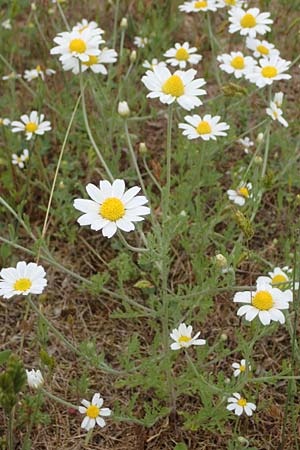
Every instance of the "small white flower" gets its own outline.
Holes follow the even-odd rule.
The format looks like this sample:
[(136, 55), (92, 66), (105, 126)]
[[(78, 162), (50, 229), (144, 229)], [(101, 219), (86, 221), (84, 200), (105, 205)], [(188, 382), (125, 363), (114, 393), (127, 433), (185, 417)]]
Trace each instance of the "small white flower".
[(116, 232), (118, 228), (126, 232), (134, 230), (135, 228), (134, 222), (139, 222), (145, 220), (142, 216), (150, 214), (150, 209), (144, 205), (148, 202), (146, 197), (137, 195), (141, 188), (136, 186), (131, 188), (125, 192), (125, 181), (118, 179), (111, 184), (109, 181), (100, 181), (100, 189), (93, 184), (88, 184), (85, 189), (92, 200), (78, 199), (74, 200), (74, 207), (78, 210), (85, 213), (76, 220), (81, 226), (90, 225), (91, 229), (97, 231), (102, 230), (102, 235), (106, 237), (111, 238)]
[(135, 45), (140, 48), (144, 48), (149, 42), (148, 38), (146, 37), (135, 36), (134, 39), (134, 45)]
[(237, 189), (235, 190), (229, 189), (231, 190), (227, 190), (227, 192), (229, 199), (239, 206), (243, 206), (245, 204), (246, 200), (252, 197), (251, 191), (252, 189), (252, 184), (250, 183), (241, 183)]
[(81, 402), (83, 406), (79, 406), (78, 409), (81, 414), (85, 414), (85, 417), (81, 423), (81, 427), (87, 431), (88, 431), (94, 428), (96, 424), (102, 428), (106, 425), (105, 420), (101, 417), (106, 417), (110, 416), (112, 412), (109, 408), (102, 408), (103, 403), (103, 399), (101, 397), (99, 393), (95, 393), (93, 397), (91, 402), (84, 399)]
[(183, 12), (187, 12), (187, 13), (203, 11), (203, 12), (210, 11), (215, 11), (220, 7), (219, 3), (215, 0), (208, 0), (206, 1), (187, 1), (183, 4), (179, 6), (179, 10)]
[[(281, 269), (282, 268), (277, 267), (271, 272), (268, 273), (269, 277), (259, 277), (257, 281), (265, 281), (270, 284), (271, 284), (272, 287), (276, 287), (281, 290), (290, 290), (290, 286), (294, 285), (293, 284), (293, 279), (292, 274), (293, 270), (287, 266), (286, 266)], [(295, 289), (298, 290), (299, 288), (299, 282), (295, 282)], [(285, 284), (281, 284), (283, 283), (287, 283)], [(277, 284), (281, 283), (280, 285)]]
[(246, 40), (246, 47), (254, 52), (254, 57), (259, 58), (263, 57), (278, 56), (280, 55), (280, 52), (275, 48), (274, 44), (270, 43), (269, 42), (265, 40), (261, 40), (253, 38), (248, 37)]
[(279, 92), (275, 93), (273, 101), (279, 109), (281, 107), (283, 103), (283, 99), (284, 95), (283, 92)]
[(184, 69), (188, 63), (192, 65), (197, 64), (202, 60), (202, 55), (196, 53), (198, 48), (194, 47), (190, 47), (188, 42), (184, 42), (183, 44), (176, 43), (174, 48), (169, 49), (164, 55), (167, 59), (167, 63), (174, 67), (178, 65), (180, 69)]
[(250, 153), (249, 152), (250, 147), (254, 146), (254, 142), (250, 140), (249, 136), (244, 138), (240, 138), (238, 141), (243, 147), (246, 154)]
[(241, 7), (246, 6), (246, 1), (244, 0), (218, 0), (220, 7)]
[(2, 76), (2, 80), (6, 81), (9, 80), (14, 79), (18, 79), (22, 77), (22, 75), (15, 72), (12, 72), (7, 75)]
[(38, 294), (42, 293), (47, 283), (45, 271), (43, 267), (32, 262), (28, 264), (24, 261), (17, 262), (16, 268), (3, 268), (0, 272), (0, 291), (0, 295), (8, 299), (15, 295), (19, 295)]
[(51, 131), (51, 125), (49, 121), (44, 121), (44, 114), (38, 115), (37, 111), (32, 111), (29, 116), (27, 115), (21, 115), (21, 121), (23, 122), (17, 121), (13, 121), (11, 124), (12, 128), (12, 132), (25, 132), (27, 140), (30, 140), (34, 134), (43, 135), (47, 131)]
[(255, 39), (257, 33), (263, 35), (267, 32), (272, 30), (269, 25), (274, 22), (269, 18), (271, 13), (267, 12), (261, 13), (258, 8), (251, 8), (246, 11), (241, 8), (236, 8), (231, 8), (229, 11), (229, 20), (231, 23), (229, 27), (229, 33), (233, 33), (238, 32), (243, 36), (247, 35)]
[(25, 165), (24, 163), (29, 160), (29, 153), (28, 149), (24, 149), (21, 155), (19, 157), (17, 154), (13, 154), (12, 157), (12, 164), (20, 166), (18, 167), (22, 169), (23, 169)]
[(238, 393), (233, 393), (233, 397), (229, 397), (228, 400), (227, 410), (231, 411), (235, 411), (234, 412), (235, 415), (240, 416), (244, 413), (248, 416), (252, 416), (254, 411), (256, 410), (256, 405), (253, 403), (249, 402)]
[(220, 122), (221, 116), (216, 116), (206, 115), (202, 118), (198, 115), (191, 116), (185, 116), (184, 118), (187, 123), (179, 123), (179, 128), (184, 130), (183, 135), (187, 136), (188, 140), (200, 138), (206, 141), (211, 139), (216, 140), (218, 136), (226, 136), (227, 134), (225, 131), (229, 129), (229, 125), (224, 122)]
[(36, 369), (28, 370), (26, 368), (27, 381), (30, 388), (37, 389), (43, 385), (44, 381), (42, 374), (40, 370), (34, 370)]
[[(89, 55), (89, 60), (85, 62), (81, 62), (81, 67), (82, 73), (89, 69), (96, 73), (100, 73), (105, 76), (108, 72), (104, 64), (116, 63), (118, 55), (116, 51), (112, 49), (103, 48), (97, 56), (93, 55)], [(80, 61), (74, 57), (67, 60), (63, 65), (63, 69), (66, 71), (71, 70), (75, 74), (80, 74)]]
[(122, 101), (118, 103), (118, 114), (123, 117), (128, 117), (130, 113), (130, 110), (127, 102), (126, 101)]
[(59, 45), (52, 48), (50, 52), (52, 55), (59, 54), (60, 56), (59, 58), (63, 65), (65, 65), (71, 60), (75, 57), (79, 59), (82, 63), (89, 62), (90, 56), (96, 56), (100, 55), (99, 44), (104, 42), (100, 34), (96, 34), (88, 28), (81, 31), (74, 30), (70, 32), (61, 32), (54, 38), (54, 42)]
[(251, 71), (247, 72), (245, 75), (250, 82), (255, 83), (257, 87), (261, 88), (267, 85), (271, 85), (274, 81), (286, 79), (285, 80), (291, 79), (291, 75), (284, 73), (288, 70), (290, 66), (290, 62), (283, 59), (278, 56), (273, 56), (271, 57), (263, 58), (259, 60), (259, 64), (253, 67)]
[(166, 67), (166, 63), (163, 61), (159, 62), (157, 58), (153, 58), (151, 62), (150, 62), (147, 60), (144, 61), (142, 65), (144, 68), (152, 70), (154, 67), (158, 66), (162, 67)]
[(193, 345), (199, 346), (201, 345), (205, 345), (206, 341), (207, 340), (199, 339), (198, 338), (201, 332), (197, 332), (195, 336), (191, 337), (193, 328), (190, 324), (188, 327), (185, 323), (181, 323), (178, 328), (179, 329), (173, 329), (171, 335), (170, 333), (170, 337), (176, 342), (173, 342), (170, 346), (172, 350), (178, 350), (182, 348), (187, 348)]
[(176, 101), (178, 102), (180, 106), (187, 110), (190, 110), (202, 104), (202, 102), (198, 97), (206, 94), (206, 91), (200, 88), (206, 84), (205, 80), (201, 78), (195, 80), (194, 78), (197, 72), (193, 68), (186, 71), (176, 71), (172, 76), (172, 74), (167, 67), (161, 67), (157, 66), (150, 70), (142, 77), (142, 81), (149, 91), (152, 91), (146, 96), (149, 98), (158, 98), (163, 103), (170, 104)]
[(45, 74), (49, 76), (55, 74), (56, 72), (55, 70), (51, 69), (45, 69), (47, 70), (43, 71), (40, 65), (38, 65), (35, 69), (29, 70), (25, 70), (24, 75), (24, 79), (29, 82), (39, 77), (41, 77), (42, 80), (45, 81)]
[(0, 126), (9, 126), (11, 122), (10, 119), (6, 118), (1, 118), (0, 116)]
[(251, 371), (251, 367), (249, 363), (244, 359), (243, 359), (239, 362), (241, 363), (234, 362), (232, 365), (233, 370), (234, 368), (234, 377), (238, 377), (241, 373), (245, 373), (247, 370), (250, 371)]
[(269, 115), (272, 119), (272, 120), (280, 122), (284, 127), (288, 127), (288, 122), (284, 119), (283, 115), (283, 111), (272, 101), (269, 106), (266, 110), (267, 115)]
[(85, 30), (87, 29), (94, 34), (96, 34), (100, 35), (104, 34), (104, 30), (98, 27), (98, 24), (94, 21), (89, 22), (87, 19), (82, 19), (82, 21), (77, 23), (73, 28), (72, 30), (75, 31), (77, 31), (81, 33)]
[(251, 71), (256, 64), (256, 60), (250, 56), (244, 56), (243, 53), (238, 51), (239, 52), (232, 52), (229, 54), (223, 54), (217, 57), (217, 60), (221, 63), (220, 66), (221, 70), (222, 70), (229, 74), (233, 74), (238, 79), (240, 78), (248, 72)]
[(284, 325), (285, 321), (285, 317), (281, 310), (289, 309), (289, 304), (292, 300), (292, 293), (290, 290), (282, 291), (278, 288), (274, 288), (262, 277), (257, 280), (256, 291), (249, 291), (239, 292), (234, 295), (233, 301), (239, 303), (245, 303), (246, 305), (241, 306), (237, 312), (237, 316), (243, 316), (244, 314), (247, 321), (251, 321), (258, 316), (260, 322), (264, 325), (269, 325), (271, 321), (279, 322)]
[(12, 29), (11, 20), (9, 19), (4, 20), (2, 23), (1, 21), (1, 26), (5, 29), (9, 30)]

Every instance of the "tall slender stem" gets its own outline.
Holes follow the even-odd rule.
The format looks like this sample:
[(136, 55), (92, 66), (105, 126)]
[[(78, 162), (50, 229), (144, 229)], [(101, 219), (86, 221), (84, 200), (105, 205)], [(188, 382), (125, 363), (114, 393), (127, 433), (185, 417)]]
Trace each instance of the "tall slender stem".
[(113, 46), (114, 50), (116, 48), (117, 34), (117, 30), (118, 20), (119, 12), (120, 0), (116, 0), (115, 10), (114, 19), (113, 37)]
[(8, 449), (10, 450), (14, 450), (14, 441), (13, 436), (14, 436), (13, 432), (14, 426), (14, 412), (15, 408), (13, 407), (9, 415), (8, 422)]
[(68, 31), (70, 31), (70, 27), (63, 10), (61, 6), (59, 1), (56, 2), (61, 16), (64, 23)]
[(169, 201), (170, 197), (171, 181), (171, 165), (172, 143), (172, 133), (173, 111), (173, 106), (172, 104), (169, 106), (168, 115), (167, 139), (167, 147), (166, 151), (167, 157), (167, 172), (166, 185), (165, 200), (165, 204), (163, 214), (163, 222), (167, 220), (167, 218), (169, 211)]
[(51, 399), (69, 408), (73, 408), (77, 410), (78, 410), (78, 406), (66, 401), (55, 395), (49, 392), (43, 388), (40, 388), (40, 391), (45, 395)]

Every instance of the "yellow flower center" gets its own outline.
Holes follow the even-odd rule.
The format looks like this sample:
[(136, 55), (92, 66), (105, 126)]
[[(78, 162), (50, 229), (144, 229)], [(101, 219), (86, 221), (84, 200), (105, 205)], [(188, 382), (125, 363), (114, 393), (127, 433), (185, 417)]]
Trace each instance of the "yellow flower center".
[[(280, 275), (275, 275), (272, 279), (272, 286), (278, 283), (283, 283), (288, 281), (288, 280), (284, 275), (278, 274)], [(274, 286), (277, 287), (280, 289), (284, 289), (284, 285), (280, 285), (282, 286)]]
[(98, 63), (98, 57), (94, 55), (89, 55), (89, 60), (85, 62), (83, 62), (84, 65), (89, 66), (93, 65)]
[(168, 94), (173, 96), (175, 97), (179, 97), (183, 95), (184, 93), (184, 85), (181, 79), (178, 75), (173, 75), (167, 79), (164, 83), (162, 87), (162, 91), (164, 94)]
[(197, 133), (201, 135), (206, 134), (210, 134), (212, 130), (211, 126), (210, 125), (207, 121), (203, 121), (199, 123), (196, 129)]
[(34, 132), (38, 129), (38, 125), (34, 122), (28, 122), (25, 127), (27, 132), (32, 133), (36, 133)]
[(208, 3), (207, 1), (197, 1), (194, 3), (194, 7), (197, 9), (203, 8), (207, 7)]
[(240, 369), (239, 367), (240, 372), (245, 372), (246, 368), (246, 366), (244, 365), (240, 365)]
[(278, 71), (276, 67), (272, 66), (266, 66), (262, 69), (261, 74), (266, 78), (273, 78), (277, 75)]
[(114, 197), (110, 197), (105, 200), (102, 204), (100, 208), (100, 215), (104, 218), (111, 221), (116, 221), (124, 216), (125, 212), (125, 210), (124, 205), (120, 199)]
[(93, 405), (90, 405), (87, 409), (86, 414), (89, 418), (94, 419), (98, 417), (100, 410), (97, 406)]
[(19, 156), (17, 156), (17, 162), (20, 163), (22, 162), (22, 158)]
[(36, 66), (36, 70), (39, 74), (42, 70), (40, 65), (39, 65)]
[(239, 406), (244, 407), (245, 407), (247, 403), (246, 399), (242, 398), (238, 400), (237, 403)]
[(177, 60), (182, 61), (187, 61), (189, 58), (189, 54), (185, 48), (181, 47), (181, 48), (177, 50), (175, 57)]
[(236, 69), (240, 70), (244, 69), (245, 66), (244, 59), (242, 56), (236, 56), (231, 62), (231, 66), (235, 68)]
[(252, 305), (256, 308), (260, 310), (268, 310), (272, 308), (274, 302), (272, 296), (269, 292), (265, 291), (258, 291), (255, 295), (252, 300)]
[(241, 18), (240, 25), (244, 28), (252, 28), (256, 26), (256, 20), (254, 16), (252, 14), (248, 13), (247, 14), (246, 13), (242, 19)]
[(191, 341), (191, 337), (185, 336), (181, 336), (178, 340), (179, 343), (186, 343), (190, 341)]
[(258, 45), (256, 49), (257, 49), (257, 51), (264, 55), (268, 55), (269, 53), (269, 49), (263, 45)]
[(86, 44), (83, 39), (76, 38), (76, 39), (71, 40), (71, 41), (69, 44), (69, 48), (71, 52), (82, 53), (84, 53), (86, 50)]
[(232, 6), (236, 5), (236, 0), (225, 0), (225, 3), (228, 5)]
[(247, 188), (245, 187), (241, 187), (238, 191), (239, 194), (246, 198), (249, 198), (249, 192)]
[(17, 291), (22, 291), (24, 292), (28, 290), (32, 285), (32, 283), (30, 279), (26, 278), (21, 278), (17, 280), (14, 285), (14, 289)]

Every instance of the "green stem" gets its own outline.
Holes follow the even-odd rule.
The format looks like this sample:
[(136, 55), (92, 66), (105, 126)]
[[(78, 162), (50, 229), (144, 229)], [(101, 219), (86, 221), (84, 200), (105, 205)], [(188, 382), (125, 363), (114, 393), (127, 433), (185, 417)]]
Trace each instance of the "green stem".
[(117, 34), (117, 30), (118, 20), (119, 12), (120, 0), (116, 0), (115, 10), (114, 19), (113, 37), (113, 46), (114, 50), (116, 48)]
[(210, 45), (211, 47), (213, 60), (215, 77), (219, 87), (222, 85), (219, 74), (220, 72), (218, 68), (216, 63), (217, 59), (216, 58), (215, 43), (217, 43), (218, 44), (212, 30), (210, 14), (208, 11), (207, 16), (207, 20), (208, 32), (210, 40)]
[(171, 181), (171, 164), (172, 142), (172, 131), (173, 111), (173, 107), (172, 103), (169, 107), (168, 111), (168, 115), (167, 138), (167, 147), (166, 151), (167, 159), (167, 175), (166, 186), (165, 201), (165, 205), (163, 213), (163, 225), (167, 219), (169, 211), (169, 201), (170, 197)]
[(67, 30), (70, 31), (70, 27), (63, 10), (61, 6), (59, 1), (57, 1), (57, 6), (59, 10), (60, 14), (65, 25)]
[(14, 450), (14, 438), (13, 440), (14, 435), (13, 431), (14, 427), (14, 415), (15, 407), (13, 407), (9, 415), (8, 422), (8, 449), (10, 450)]
[(129, 132), (127, 119), (125, 119), (124, 122), (125, 133), (131, 158), (137, 175), (139, 180), (139, 182), (145, 196), (147, 197), (147, 193), (143, 179), (138, 165), (134, 150), (132, 144)]
[(66, 401), (55, 395), (49, 392), (43, 388), (40, 388), (40, 390), (44, 395), (57, 402), (69, 408), (74, 408), (72, 409), (78, 410), (78, 406)]
[(162, 192), (162, 188), (151, 171), (147, 163), (145, 156), (143, 158), (143, 163), (147, 172), (149, 176), (160, 192), (160, 193)]
[(132, 246), (127, 242), (122, 233), (118, 230), (118, 235), (120, 238), (125, 247), (134, 252), (140, 253), (144, 253), (150, 250), (146, 248), (141, 248)]

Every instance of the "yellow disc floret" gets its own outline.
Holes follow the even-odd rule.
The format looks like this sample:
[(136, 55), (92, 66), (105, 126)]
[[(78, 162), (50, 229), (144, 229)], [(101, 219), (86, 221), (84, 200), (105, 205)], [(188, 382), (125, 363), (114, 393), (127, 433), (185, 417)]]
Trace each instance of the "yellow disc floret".
[(263, 311), (264, 310), (268, 310), (272, 308), (274, 303), (272, 296), (269, 292), (265, 291), (258, 291), (255, 295), (252, 300), (252, 305), (256, 308)]
[(71, 52), (82, 53), (84, 53), (86, 50), (86, 44), (84, 40), (79, 38), (77, 38), (72, 40), (71, 40), (69, 44), (69, 48)]
[(38, 127), (37, 123), (33, 122), (28, 122), (25, 127), (27, 132), (31, 133), (35, 133), (38, 128)]
[(207, 121), (203, 121), (199, 123), (196, 129), (197, 133), (201, 135), (206, 134), (210, 134), (212, 130), (211, 126)]
[(124, 216), (125, 212), (125, 208), (123, 202), (119, 199), (114, 197), (110, 197), (105, 200), (100, 207), (100, 215), (105, 219), (112, 221), (116, 221), (120, 219)]
[(189, 58), (189, 54), (185, 48), (182, 47), (178, 49), (176, 53), (175, 58), (180, 61), (187, 61)]
[(263, 45), (258, 45), (257, 48), (256, 48), (258, 52), (264, 55), (268, 55), (269, 53), (269, 49)]
[(232, 67), (236, 69), (240, 70), (244, 69), (245, 66), (244, 59), (242, 56), (236, 56), (236, 57), (232, 59), (231, 64)]
[(272, 66), (265, 66), (262, 70), (261, 72), (263, 76), (263, 77), (268, 78), (273, 78), (277, 75), (278, 71), (276, 67)]
[(197, 1), (194, 3), (194, 7), (197, 9), (204, 8), (208, 6), (208, 2), (206, 1)]
[(90, 405), (87, 409), (86, 414), (89, 418), (94, 419), (98, 417), (100, 410), (96, 405)]
[(183, 336), (185, 335), (181, 336), (178, 340), (179, 343), (186, 343), (190, 342), (192, 338), (187, 336)]
[(234, 6), (236, 5), (236, 0), (225, 0), (225, 2), (227, 5)]
[(172, 75), (172, 76), (168, 78), (165, 82), (162, 87), (162, 91), (164, 94), (168, 94), (173, 96), (175, 97), (179, 97), (183, 95), (184, 93), (184, 85), (181, 79), (178, 75)]
[(246, 366), (244, 365), (240, 365), (239, 369), (241, 373), (242, 372), (245, 372), (246, 370)]
[(14, 284), (14, 289), (17, 291), (22, 291), (24, 292), (28, 290), (32, 285), (32, 283), (30, 279), (26, 278), (19, 278)]
[(238, 191), (238, 193), (244, 197), (245, 198), (249, 198), (249, 192), (247, 188), (245, 187), (241, 187)]
[(252, 14), (248, 13), (243, 16), (243, 17), (240, 21), (240, 25), (244, 28), (252, 28), (256, 26), (256, 20), (254, 16)]
[(275, 275), (272, 279), (272, 284), (273, 286), (278, 288), (282, 290), (283, 288), (283, 291), (286, 287), (286, 285), (274, 286), (275, 285), (278, 283), (284, 283), (288, 281), (287, 277), (281, 274), (277, 274), (279, 275)]
[(87, 66), (91, 66), (98, 63), (98, 57), (94, 55), (89, 55), (89, 60), (85, 62), (82, 63)]
[(247, 403), (246, 399), (242, 398), (238, 400), (237, 403), (239, 406), (244, 407), (245, 407)]

